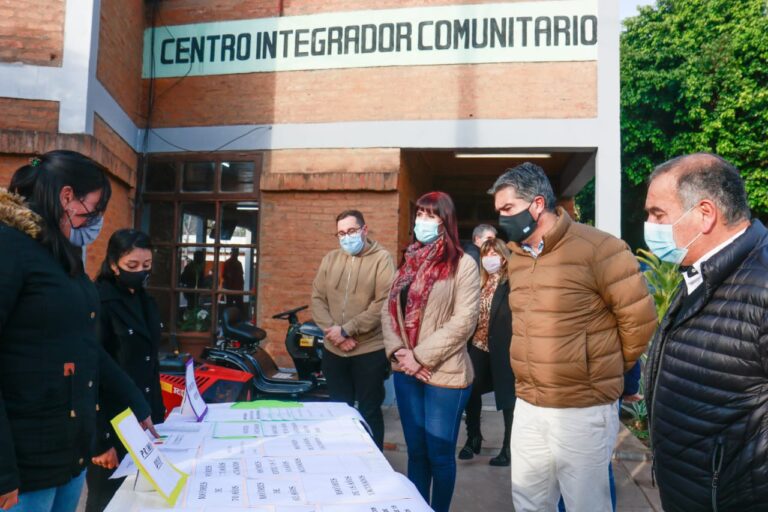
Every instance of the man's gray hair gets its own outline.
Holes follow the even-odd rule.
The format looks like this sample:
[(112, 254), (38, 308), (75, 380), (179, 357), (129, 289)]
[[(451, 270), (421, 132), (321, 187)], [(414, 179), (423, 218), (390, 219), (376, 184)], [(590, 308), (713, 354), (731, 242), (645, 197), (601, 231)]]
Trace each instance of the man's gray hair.
[(488, 224), (480, 224), (474, 228), (472, 235), (472, 240), (474, 240), (481, 237), (484, 233), (489, 231), (493, 233), (494, 237), (497, 235), (497, 230), (492, 226)]
[(719, 156), (711, 153), (697, 153), (674, 158), (656, 167), (648, 179), (649, 184), (659, 176), (672, 172), (676, 173), (677, 181), (677, 195), (684, 210), (689, 210), (705, 199), (711, 200), (721, 212), (727, 225), (750, 219), (751, 215), (743, 180), (735, 166)]
[(542, 196), (545, 201), (545, 208), (550, 211), (555, 211), (556, 199), (551, 184), (544, 171), (541, 167), (530, 162), (525, 162), (504, 172), (487, 192), (491, 195), (495, 195), (500, 190), (510, 187), (514, 188), (517, 196), (526, 201), (532, 201), (537, 196)]

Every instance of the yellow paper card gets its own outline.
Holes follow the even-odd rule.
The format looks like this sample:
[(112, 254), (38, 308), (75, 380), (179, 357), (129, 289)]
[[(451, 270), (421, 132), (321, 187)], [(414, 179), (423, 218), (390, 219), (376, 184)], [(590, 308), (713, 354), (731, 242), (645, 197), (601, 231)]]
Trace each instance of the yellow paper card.
[(160, 452), (144, 431), (133, 413), (129, 407), (110, 421), (119, 438), (138, 467), (140, 472), (165, 499), (168, 504), (174, 506), (189, 476), (177, 468)]

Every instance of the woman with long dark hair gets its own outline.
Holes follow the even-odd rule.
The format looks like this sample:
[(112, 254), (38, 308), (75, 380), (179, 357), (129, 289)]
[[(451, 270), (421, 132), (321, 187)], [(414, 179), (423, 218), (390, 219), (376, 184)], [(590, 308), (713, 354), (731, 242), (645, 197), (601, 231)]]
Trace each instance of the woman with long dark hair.
[(455, 208), (450, 196), (441, 192), (431, 192), (418, 199), (414, 232), (416, 240), (406, 251), (404, 261), (398, 270), (390, 290), (388, 304), (383, 311), (382, 326), (387, 356), (393, 361), (395, 391), (402, 425), (408, 450), (408, 477), (436, 512), (448, 512), (455, 484), (456, 469), (455, 452), (461, 415), (470, 394), (473, 372), (466, 341), (474, 330), (478, 314), (480, 282), (476, 264), (472, 257), (464, 254), (459, 243)]
[(504, 425), (504, 437), (500, 453), (488, 462), (493, 466), (510, 466), (510, 440), (515, 399), (515, 384), (510, 362), (509, 351), (512, 333), (511, 314), (509, 303), (509, 286), (507, 272), (507, 262), (511, 254), (502, 240), (494, 238), (483, 243), (480, 249), (481, 275), (480, 310), (477, 327), (470, 341), (469, 352), (475, 374), (472, 391), (466, 409), (467, 442), (459, 453), (459, 459), (470, 459), (480, 451), (482, 441), (481, 424), (482, 395), (494, 390), (497, 410), (503, 411)]
[[(162, 422), (165, 414), (160, 385), (158, 352), (162, 328), (158, 306), (155, 301), (144, 289), (152, 269), (152, 245), (149, 236), (140, 230), (122, 229), (113, 233), (109, 240), (105, 257), (102, 263), (96, 284), (101, 302), (101, 312), (99, 326), (99, 340), (107, 352), (130, 377), (149, 403), (152, 411), (151, 417), (154, 423)], [(109, 479), (110, 475), (126, 452), (110, 425), (109, 420), (121, 412), (123, 408), (118, 397), (104, 394), (101, 400), (94, 450), (97, 455), (93, 457), (87, 473), (88, 498), (85, 512), (99, 512), (105, 508), (124, 479)]]
[(99, 305), (98, 293), (83, 269), (81, 247), (94, 237), (79, 237), (72, 235), (97, 225), (105, 211), (111, 195), (111, 188), (104, 168), (89, 158), (73, 151), (53, 151), (34, 159), (15, 173), (12, 191), (0, 190), (0, 297), (0, 510), (74, 512), (83, 486), (85, 466), (89, 461), (100, 387), (117, 396), (126, 407), (130, 406), (147, 427), (151, 426), (149, 407), (132, 382), (106, 354), (96, 340)]

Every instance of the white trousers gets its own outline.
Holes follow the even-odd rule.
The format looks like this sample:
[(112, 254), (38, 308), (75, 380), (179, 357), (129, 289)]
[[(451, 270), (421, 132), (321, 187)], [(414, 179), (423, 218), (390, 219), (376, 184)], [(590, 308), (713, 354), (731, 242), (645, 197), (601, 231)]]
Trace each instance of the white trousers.
[(534, 406), (518, 398), (515, 407), (511, 438), (511, 477), (514, 512), (555, 512), (561, 493), (568, 512), (612, 512), (609, 484), (608, 468), (618, 432), (618, 403), (581, 408), (550, 408)]

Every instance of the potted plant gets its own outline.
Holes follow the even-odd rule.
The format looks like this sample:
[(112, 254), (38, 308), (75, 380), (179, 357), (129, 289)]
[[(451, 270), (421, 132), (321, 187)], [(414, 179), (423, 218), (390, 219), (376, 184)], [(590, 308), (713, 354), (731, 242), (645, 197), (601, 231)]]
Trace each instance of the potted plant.
[(200, 357), (204, 347), (209, 346), (211, 339), (210, 329), (211, 323), (211, 316), (208, 310), (200, 306), (195, 306), (186, 309), (182, 315), (177, 336), (178, 343), (181, 351), (186, 352), (196, 359)]
[[(682, 279), (682, 276), (677, 265), (661, 261), (658, 257), (649, 251), (642, 249), (637, 249), (638, 260), (641, 264), (649, 289), (655, 303), (659, 322), (663, 318)], [(632, 418), (630, 429), (639, 439), (646, 441), (648, 437), (648, 412), (645, 400), (640, 400), (632, 403), (623, 404), (622, 408), (630, 414)], [(641, 377), (639, 394), (644, 395), (645, 391), (644, 379)], [(646, 362), (647, 352), (641, 356), (642, 364)]]

